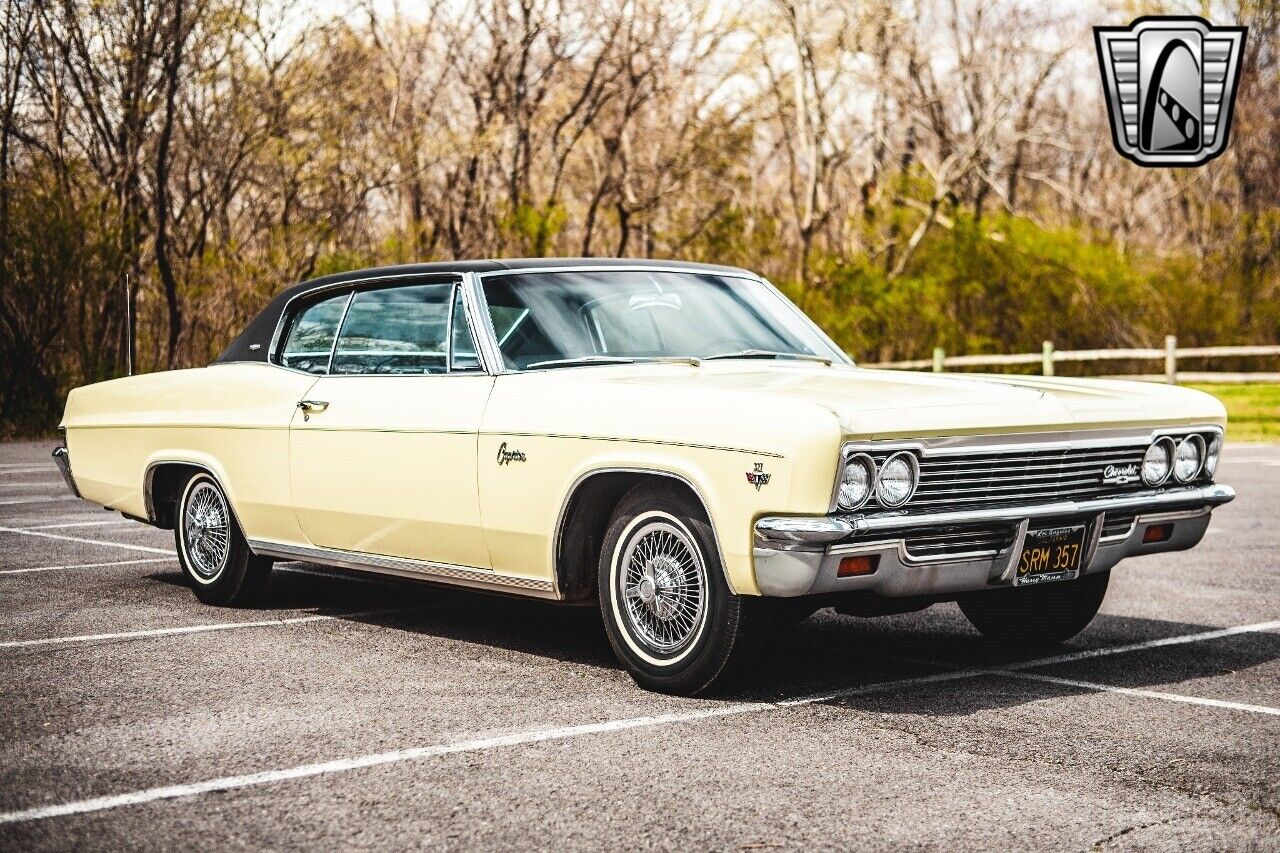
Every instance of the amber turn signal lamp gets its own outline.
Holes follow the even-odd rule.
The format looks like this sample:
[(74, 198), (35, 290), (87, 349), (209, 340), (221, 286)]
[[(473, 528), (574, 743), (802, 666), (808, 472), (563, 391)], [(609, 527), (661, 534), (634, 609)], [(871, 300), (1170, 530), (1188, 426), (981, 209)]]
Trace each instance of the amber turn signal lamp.
[(1144, 532), (1142, 540), (1144, 544), (1165, 542), (1170, 539), (1173, 531), (1173, 524), (1160, 524), (1149, 526)]
[(838, 577), (846, 577), (868, 575), (875, 572), (879, 556), (863, 556), (844, 557), (839, 564), (837, 573)]

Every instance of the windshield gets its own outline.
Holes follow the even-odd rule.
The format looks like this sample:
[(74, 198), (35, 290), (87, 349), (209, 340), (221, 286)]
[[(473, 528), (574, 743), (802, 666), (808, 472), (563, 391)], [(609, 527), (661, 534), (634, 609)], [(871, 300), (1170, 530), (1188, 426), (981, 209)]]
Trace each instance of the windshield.
[(704, 273), (599, 270), (577, 272), (531, 273), (485, 277), (483, 291), (506, 368), (519, 369), (668, 358), (763, 357), (845, 361), (845, 357), (825, 341), (796, 309), (765, 284), (750, 279)]

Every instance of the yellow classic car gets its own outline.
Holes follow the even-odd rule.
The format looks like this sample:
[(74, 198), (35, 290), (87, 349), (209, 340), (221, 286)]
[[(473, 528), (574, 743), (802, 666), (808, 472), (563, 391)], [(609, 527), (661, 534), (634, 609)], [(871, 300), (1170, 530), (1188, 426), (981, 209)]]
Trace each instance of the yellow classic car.
[(1204, 536), (1212, 509), (1235, 496), (1213, 478), (1223, 445), (1225, 410), (1214, 398), (1191, 390), (1133, 382), (1037, 377), (921, 374), (860, 369), (809, 319), (760, 276), (737, 268), (670, 262), (542, 259), (420, 264), (339, 274), (287, 287), (208, 367), (135, 376), (77, 388), (68, 396), (56, 460), (78, 496), (174, 533), (180, 565), (200, 600), (237, 606), (262, 593), (274, 561), (302, 561), (599, 607), (612, 647), (638, 684), (688, 695), (710, 690), (758, 660), (771, 625), (829, 606), (855, 616), (900, 613), (954, 600), (983, 635), (1016, 644), (1060, 642), (1083, 630), (1099, 609), (1112, 567), (1127, 556), (1191, 548)]

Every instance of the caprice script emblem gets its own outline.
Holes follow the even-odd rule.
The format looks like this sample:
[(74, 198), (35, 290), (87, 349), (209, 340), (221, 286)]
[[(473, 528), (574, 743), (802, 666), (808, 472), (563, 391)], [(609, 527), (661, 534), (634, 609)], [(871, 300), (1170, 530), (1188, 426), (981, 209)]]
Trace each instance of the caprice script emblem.
[(508, 445), (504, 441), (499, 447), (497, 453), (497, 463), (499, 466), (509, 464), (513, 462), (523, 462), (527, 461), (524, 452), (519, 450), (507, 450)]
[(771, 478), (771, 474), (763, 472), (763, 463), (754, 463), (754, 470), (746, 473), (746, 478), (748, 483), (754, 485), (758, 492), (763, 486), (768, 484)]
[(1227, 144), (1247, 27), (1214, 26), (1199, 17), (1140, 17), (1127, 27), (1094, 27), (1095, 39), (1115, 147), (1123, 156), (1143, 166), (1199, 166), (1220, 155)]
[(1121, 466), (1110, 465), (1105, 468), (1103, 473), (1102, 482), (1107, 485), (1123, 485), (1135, 482), (1139, 479), (1139, 465), (1133, 463)]

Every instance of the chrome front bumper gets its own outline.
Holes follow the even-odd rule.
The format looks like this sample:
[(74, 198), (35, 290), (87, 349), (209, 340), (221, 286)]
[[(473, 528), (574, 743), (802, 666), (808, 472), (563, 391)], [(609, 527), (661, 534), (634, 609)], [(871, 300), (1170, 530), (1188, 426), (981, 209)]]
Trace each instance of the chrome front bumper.
[[(1212, 484), (1093, 499), (984, 509), (921, 513), (889, 512), (857, 516), (763, 517), (755, 523), (754, 565), (757, 583), (763, 596), (788, 597), (863, 590), (893, 597), (960, 593), (1012, 584), (1028, 526), (1086, 522), (1090, 536), (1083, 563), (1083, 573), (1104, 571), (1128, 556), (1188, 549), (1199, 542), (1207, 529), (1212, 509), (1233, 500), (1236, 492), (1227, 485)], [(914, 558), (907, 551), (904, 537), (917, 530), (981, 524), (1010, 524), (1016, 531), (1011, 545), (992, 556)], [(1107, 511), (1136, 514), (1136, 522), (1124, 537), (1101, 538), (1103, 519)], [(874, 573), (840, 578), (836, 573), (842, 558), (864, 555), (877, 557)], [(1143, 535), (1149, 525), (1172, 522), (1173, 533), (1166, 541), (1143, 543)]]

